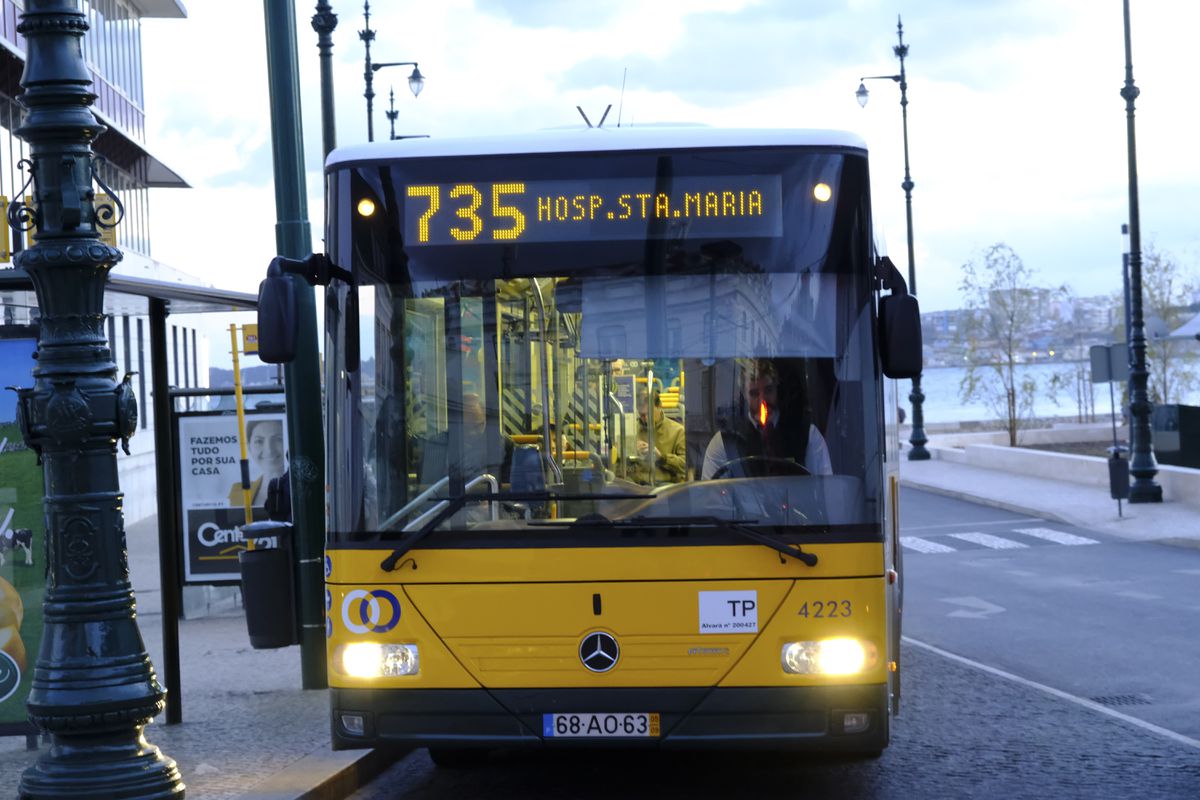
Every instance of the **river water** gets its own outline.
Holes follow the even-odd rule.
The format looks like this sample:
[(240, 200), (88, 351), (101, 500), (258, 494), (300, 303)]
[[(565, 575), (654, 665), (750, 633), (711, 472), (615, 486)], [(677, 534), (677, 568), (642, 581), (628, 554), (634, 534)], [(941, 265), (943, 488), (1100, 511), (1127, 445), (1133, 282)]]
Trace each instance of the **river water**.
[[(948, 423), (997, 420), (1001, 417), (983, 400), (962, 401), (960, 385), (967, 372), (966, 368), (940, 367), (927, 369), (923, 372), (921, 384), (925, 399), (923, 405), (925, 425)], [(1039, 388), (1034, 403), (1034, 418), (1075, 417), (1079, 412), (1079, 405), (1074, 392), (1076, 363), (1045, 363), (1019, 366), (1018, 373), (1022, 376), (1028, 375), (1036, 380)], [(1091, 390), (1096, 421), (1106, 421), (1110, 415), (1109, 383), (1097, 384), (1084, 383), (1084, 391)], [(1049, 397), (1046, 391), (1054, 374), (1064, 375), (1067, 379), (1067, 388), (1059, 390), (1055, 399)], [(901, 405), (911, 414), (911, 403), (907, 400), (910, 389), (910, 381), (900, 381)], [(1123, 384), (1112, 384), (1119, 418)], [(1200, 405), (1200, 391), (1183, 400), (1187, 405)], [(1087, 365), (1083, 364), (1084, 376), (1088, 381)]]

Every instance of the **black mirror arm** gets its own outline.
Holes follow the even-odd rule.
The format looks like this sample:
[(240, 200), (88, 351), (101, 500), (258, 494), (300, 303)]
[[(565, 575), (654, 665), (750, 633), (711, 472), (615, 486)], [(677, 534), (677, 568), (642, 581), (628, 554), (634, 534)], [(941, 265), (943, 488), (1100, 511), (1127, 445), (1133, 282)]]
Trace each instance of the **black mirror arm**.
[(909, 290), (902, 274), (888, 256), (881, 256), (877, 261), (875, 267), (875, 277), (881, 281), (884, 287), (888, 289), (896, 296), (907, 295)]
[(328, 285), (335, 278), (353, 286), (353, 275), (348, 271), (333, 264), (325, 253), (314, 253), (303, 259), (293, 259), (280, 256), (273, 258), (268, 268), (267, 277), (276, 277), (286, 274), (294, 274), (303, 278), (311, 285)]

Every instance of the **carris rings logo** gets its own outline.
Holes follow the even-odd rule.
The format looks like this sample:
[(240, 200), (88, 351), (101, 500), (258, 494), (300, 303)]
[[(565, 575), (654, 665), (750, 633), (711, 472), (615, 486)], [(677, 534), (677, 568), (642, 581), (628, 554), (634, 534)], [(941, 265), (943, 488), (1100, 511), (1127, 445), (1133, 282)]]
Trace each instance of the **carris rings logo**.
[[(384, 633), (394, 629), (401, 617), (401, 608), (397, 597), (389, 591), (382, 589), (367, 590), (355, 589), (346, 594), (341, 607), (341, 615), (343, 623), (348, 631), (355, 634), (376, 633)], [(382, 608), (383, 603), (389, 607), (385, 615)]]
[(579, 647), (579, 656), (584, 666), (592, 672), (601, 673), (611, 670), (616, 664), (619, 658), (619, 647), (614, 637), (604, 631), (595, 631), (585, 636)]

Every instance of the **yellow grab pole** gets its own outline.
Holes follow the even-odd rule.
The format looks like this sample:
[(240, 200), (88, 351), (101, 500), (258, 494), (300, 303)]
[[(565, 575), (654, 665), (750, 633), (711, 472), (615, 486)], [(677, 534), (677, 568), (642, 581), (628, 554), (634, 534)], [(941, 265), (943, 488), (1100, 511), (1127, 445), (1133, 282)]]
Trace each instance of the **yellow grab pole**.
[[(235, 396), (240, 454), (241, 478), (245, 524), (253, 522), (252, 507), (252, 495), (250, 485), (245, 426), (244, 405), (240, 372), (239, 350), (237, 339), (237, 324), (230, 324), (229, 328), (230, 332)], [(247, 539), (247, 550), (254, 550), (254, 544), (252, 539)]]

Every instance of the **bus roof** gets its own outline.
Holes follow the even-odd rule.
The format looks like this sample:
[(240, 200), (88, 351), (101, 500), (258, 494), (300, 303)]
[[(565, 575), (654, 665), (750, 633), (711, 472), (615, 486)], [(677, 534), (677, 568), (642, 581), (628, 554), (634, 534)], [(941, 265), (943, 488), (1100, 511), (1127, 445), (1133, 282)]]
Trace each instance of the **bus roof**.
[(689, 127), (645, 127), (556, 129), (523, 134), (450, 138), (412, 138), (349, 146), (335, 150), (328, 157), (326, 168), (355, 163), (384, 161), (401, 158), (507, 155), (734, 147), (818, 146), (866, 150), (866, 143), (857, 135), (846, 131), (814, 129), (724, 129), (699, 126)]

